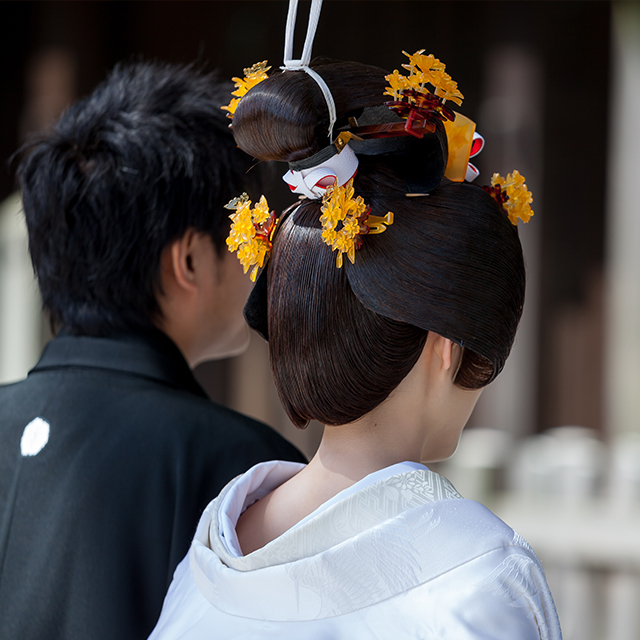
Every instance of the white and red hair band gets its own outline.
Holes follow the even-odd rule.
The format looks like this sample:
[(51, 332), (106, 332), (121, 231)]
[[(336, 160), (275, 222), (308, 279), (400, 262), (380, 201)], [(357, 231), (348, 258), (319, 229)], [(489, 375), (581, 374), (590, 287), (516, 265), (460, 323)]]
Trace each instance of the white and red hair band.
[(292, 192), (313, 199), (321, 198), (325, 193), (326, 189), (337, 181), (339, 186), (343, 186), (356, 175), (358, 167), (358, 160), (356, 154), (347, 144), (337, 153), (327, 160), (315, 166), (299, 170), (290, 170), (283, 176), (283, 180), (288, 184)]

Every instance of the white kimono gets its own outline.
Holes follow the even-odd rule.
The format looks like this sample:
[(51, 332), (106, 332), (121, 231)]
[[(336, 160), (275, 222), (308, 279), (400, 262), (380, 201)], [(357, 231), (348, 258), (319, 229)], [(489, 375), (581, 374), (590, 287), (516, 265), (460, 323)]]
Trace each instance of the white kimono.
[(539, 561), (526, 541), (481, 504), (463, 499), (446, 479), (415, 463), (402, 463), (373, 473), (329, 501), (281, 536), (248, 556), (242, 556), (234, 528), (242, 511), (303, 468), (298, 463), (270, 462), (259, 464), (227, 485), (202, 516), (189, 554), (177, 568), (151, 640), (213, 640), (267, 638), (282, 640), (428, 639), (475, 640), (560, 640), (561, 633), (553, 601)]

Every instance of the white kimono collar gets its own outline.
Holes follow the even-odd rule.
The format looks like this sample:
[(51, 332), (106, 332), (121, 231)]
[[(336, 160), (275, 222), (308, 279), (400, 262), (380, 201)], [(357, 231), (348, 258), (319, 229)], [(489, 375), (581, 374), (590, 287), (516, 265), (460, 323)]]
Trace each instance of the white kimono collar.
[[(243, 557), (238, 540), (235, 528), (240, 515), (249, 507), (295, 475), (304, 468), (305, 464), (283, 461), (270, 461), (257, 464), (237, 480), (223, 498), (218, 512), (217, 535), (229, 555), (236, 558)], [(337, 494), (295, 525), (292, 529), (301, 526), (335, 504), (359, 491), (393, 476), (413, 470), (428, 470), (426, 466), (413, 462), (405, 461), (374, 472)], [(216, 532), (211, 530), (210, 537), (216, 537)]]
[[(437, 500), (461, 497), (447, 479), (432, 472), (422, 465), (407, 462), (392, 466), (372, 474), (339, 494), (276, 539), (259, 549), (243, 557), (230, 550), (239, 547), (235, 533), (235, 525), (243, 509), (265, 495), (299, 471), (303, 467), (298, 463), (275, 461), (257, 465), (244, 475), (229, 483), (214, 502), (206, 543), (227, 566), (238, 571), (250, 571), (269, 566), (288, 563), (321, 553), (409, 509)], [(378, 506), (370, 513), (358, 508), (363, 501), (375, 502)], [(236, 492), (236, 483), (241, 484)]]
[[(220, 506), (237, 481), (232, 481), (207, 508), (200, 521), (189, 555), (190, 568), (199, 591), (215, 607), (232, 615), (269, 620), (300, 620), (328, 617), (357, 610), (401, 593), (495, 549), (523, 545), (521, 538), (479, 503), (463, 500), (446, 479), (426, 469), (408, 471), (374, 483), (340, 500), (303, 524), (296, 526), (255, 552), (239, 558), (230, 554), (218, 535)], [(345, 594), (326, 587), (332, 584), (347, 587)]]

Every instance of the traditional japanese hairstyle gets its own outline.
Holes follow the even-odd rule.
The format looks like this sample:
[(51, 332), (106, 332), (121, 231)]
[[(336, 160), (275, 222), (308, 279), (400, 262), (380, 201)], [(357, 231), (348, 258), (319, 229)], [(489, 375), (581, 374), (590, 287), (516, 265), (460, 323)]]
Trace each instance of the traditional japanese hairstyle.
[[(428, 331), (434, 331), (465, 348), (455, 383), (464, 388), (481, 388), (500, 373), (512, 346), (523, 305), (525, 285), (523, 257), (518, 234), (499, 200), (507, 199), (498, 183), (491, 193), (466, 182), (453, 182), (444, 177), (449, 154), (443, 117), (414, 115), (417, 132), (401, 136), (365, 138), (376, 127), (395, 131), (406, 126), (407, 113), (384, 105), (388, 81), (385, 70), (357, 63), (315, 59), (308, 67), (323, 80), (334, 104), (334, 115), (321, 85), (305, 70), (277, 72), (247, 91), (236, 106), (231, 128), (239, 148), (260, 160), (277, 160), (291, 163), (323, 165), (323, 157), (336, 155), (331, 149), (341, 132), (350, 132), (347, 142), (357, 159), (357, 172), (342, 188), (337, 177), (323, 199), (308, 197), (281, 216), (277, 229), (273, 224), (265, 237), (272, 254), (244, 310), (249, 324), (269, 340), (272, 370), (280, 398), (293, 423), (302, 427), (312, 418), (330, 425), (345, 424), (363, 416), (385, 400), (412, 368), (422, 352)], [(355, 253), (339, 269), (320, 217), (327, 216), (327, 203), (335, 189), (343, 189), (338, 210), (358, 198), (370, 209), (360, 219), (363, 229)], [(394, 214), (379, 236), (366, 233), (367, 216), (383, 217)]]

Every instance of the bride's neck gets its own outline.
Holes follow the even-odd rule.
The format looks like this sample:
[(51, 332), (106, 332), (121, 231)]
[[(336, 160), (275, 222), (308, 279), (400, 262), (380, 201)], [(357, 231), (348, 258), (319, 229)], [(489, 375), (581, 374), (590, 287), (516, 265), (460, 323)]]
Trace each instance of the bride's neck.
[(318, 451), (308, 465), (296, 475), (247, 509), (239, 519), (236, 529), (243, 553), (248, 554), (275, 539), (343, 490), (351, 486), (373, 472), (403, 461), (419, 461), (424, 437), (424, 416), (418, 399), (425, 395), (417, 392), (413, 377), (410, 373), (386, 401), (358, 420), (342, 426), (326, 426)]

